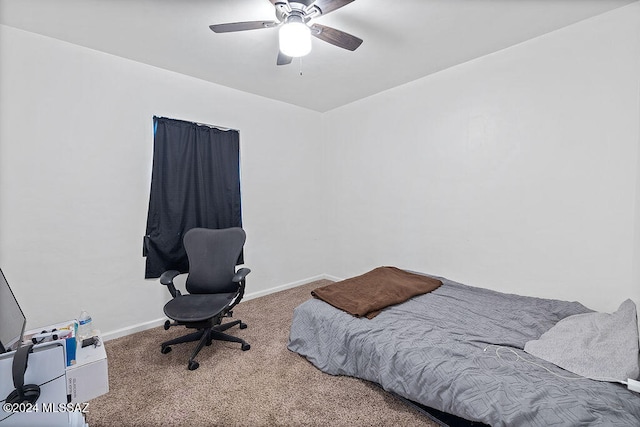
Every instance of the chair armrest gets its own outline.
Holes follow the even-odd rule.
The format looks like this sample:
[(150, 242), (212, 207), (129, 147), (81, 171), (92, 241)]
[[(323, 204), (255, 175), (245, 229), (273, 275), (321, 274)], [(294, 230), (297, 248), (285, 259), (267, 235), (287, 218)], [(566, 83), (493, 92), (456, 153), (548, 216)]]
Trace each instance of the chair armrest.
[(245, 287), (245, 279), (248, 274), (252, 271), (248, 268), (242, 268), (237, 271), (232, 280), (235, 283), (239, 284), (237, 295), (232, 303), (228, 308), (229, 311), (231, 309), (241, 301), (244, 295)]
[(242, 282), (251, 271), (249, 268), (242, 268), (237, 271), (232, 280), (235, 284), (236, 283)]
[(181, 274), (179, 271), (174, 270), (170, 270), (165, 272), (161, 275), (160, 280), (160, 284), (167, 286), (169, 291), (174, 298), (182, 294), (181, 292), (175, 288), (173, 281), (175, 277)]
[(180, 272), (175, 270), (168, 270), (170, 271), (166, 271), (161, 275), (160, 279), (160, 283), (164, 285), (174, 284), (173, 283), (173, 279), (180, 274)]

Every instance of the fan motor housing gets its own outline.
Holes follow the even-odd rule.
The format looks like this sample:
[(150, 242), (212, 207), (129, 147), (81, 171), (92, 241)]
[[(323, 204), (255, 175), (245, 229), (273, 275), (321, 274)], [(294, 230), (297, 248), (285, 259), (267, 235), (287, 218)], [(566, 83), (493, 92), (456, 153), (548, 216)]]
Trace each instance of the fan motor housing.
[(275, 4), (276, 8), (276, 13), (277, 19), (281, 22), (285, 22), (289, 16), (294, 15), (300, 16), (304, 22), (308, 21), (311, 17), (313, 15), (319, 14), (320, 10), (316, 7), (309, 9), (309, 8), (316, 0), (292, 0), (287, 3), (285, 2)]

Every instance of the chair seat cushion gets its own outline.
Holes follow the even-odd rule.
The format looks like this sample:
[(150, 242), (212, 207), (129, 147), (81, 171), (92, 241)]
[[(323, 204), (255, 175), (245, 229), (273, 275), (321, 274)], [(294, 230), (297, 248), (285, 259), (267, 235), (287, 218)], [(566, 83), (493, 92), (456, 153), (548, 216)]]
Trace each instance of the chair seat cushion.
[(182, 295), (174, 298), (165, 304), (164, 309), (164, 313), (170, 318), (179, 322), (196, 322), (205, 321), (213, 318), (221, 313), (232, 301), (236, 293), (222, 293), (220, 294), (192, 294)]

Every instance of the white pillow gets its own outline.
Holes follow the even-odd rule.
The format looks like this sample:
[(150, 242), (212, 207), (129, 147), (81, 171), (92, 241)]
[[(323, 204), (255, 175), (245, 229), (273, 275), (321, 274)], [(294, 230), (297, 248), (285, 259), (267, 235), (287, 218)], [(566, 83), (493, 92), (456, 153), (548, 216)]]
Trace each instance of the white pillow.
[(574, 315), (561, 320), (538, 339), (527, 342), (524, 349), (527, 353), (548, 361), (566, 370), (591, 379), (603, 381), (625, 381), (629, 378), (636, 379), (640, 375), (639, 364), (639, 340), (636, 307), (632, 300), (628, 299), (621, 304), (617, 311), (611, 314), (597, 312)]

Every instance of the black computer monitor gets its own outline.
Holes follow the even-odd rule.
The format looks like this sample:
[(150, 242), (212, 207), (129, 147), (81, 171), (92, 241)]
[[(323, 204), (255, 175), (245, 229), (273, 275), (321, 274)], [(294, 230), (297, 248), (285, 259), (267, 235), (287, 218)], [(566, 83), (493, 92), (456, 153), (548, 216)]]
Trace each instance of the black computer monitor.
[(26, 324), (26, 319), (1, 269), (0, 270), (0, 354), (17, 349), (22, 342), (23, 337)]

